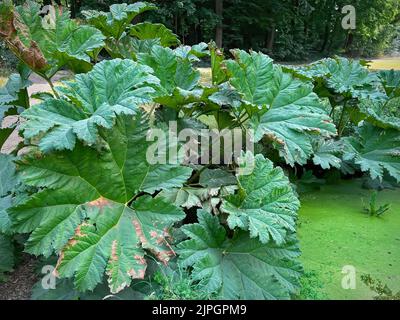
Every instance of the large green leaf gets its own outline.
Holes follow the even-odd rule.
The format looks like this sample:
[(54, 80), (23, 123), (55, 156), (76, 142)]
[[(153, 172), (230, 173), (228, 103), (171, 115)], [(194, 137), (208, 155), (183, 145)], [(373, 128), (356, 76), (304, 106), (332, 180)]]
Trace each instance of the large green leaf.
[(210, 55), (210, 51), (208, 50), (208, 46), (206, 43), (202, 42), (200, 43), (192, 46), (182, 45), (175, 49), (174, 51), (177, 56), (183, 59), (187, 59), (192, 62), (197, 62), (202, 61), (199, 59), (206, 57)]
[(295, 259), (301, 254), (296, 241), (292, 236), (285, 245), (280, 247), (272, 243), (263, 244), (255, 239), (251, 239), (246, 232), (239, 232), (231, 239), (227, 238), (225, 229), (220, 224), (218, 218), (204, 211), (198, 211), (198, 217), (199, 223), (183, 226), (182, 230), (190, 239), (179, 244), (178, 249), (181, 265), (193, 267), (192, 276), (194, 280), (199, 282), (203, 290), (211, 293), (216, 292), (221, 299), (290, 299), (290, 294), (297, 291), (299, 284), (298, 280), (302, 270), (301, 266)]
[(0, 154), (0, 273), (11, 271), (15, 263), (14, 252), (14, 247), (11, 235), (11, 221), (8, 214), (8, 210), (12, 204), (12, 195), (14, 192), (15, 187), (19, 181), (15, 171), (15, 165), (13, 161), (14, 159), (11, 155)]
[(215, 42), (211, 42), (209, 45), (211, 60), (212, 82), (212, 84), (217, 85), (219, 85), (227, 81), (227, 77), (226, 73), (224, 69), (223, 62), (225, 59), (223, 49), (218, 48)]
[(143, 53), (138, 55), (138, 62), (150, 67), (154, 70), (154, 74), (160, 79), (162, 88), (160, 89), (162, 94), (170, 94), (177, 88), (179, 88), (188, 91), (193, 90), (198, 84), (200, 77), (200, 73), (193, 69), (192, 65), (188, 59), (183, 59), (177, 56), (173, 50), (169, 48), (164, 48), (161, 46), (154, 46), (149, 54)]
[(51, 6), (46, 16), (42, 18), (40, 5), (32, 1), (27, 1), (25, 4), (11, 9), (12, 13), (8, 18), (8, 36), (4, 38), (13, 51), (29, 66), (35, 71), (50, 78), (65, 65), (75, 72), (87, 71), (91, 69), (90, 58), (90, 54), (94, 51), (104, 46), (104, 37), (98, 29), (85, 25), (79, 25), (73, 20), (69, 18), (69, 12), (64, 8)]
[[(386, 129), (389, 128), (400, 130), (400, 118), (397, 116), (400, 115), (399, 107), (400, 101), (394, 101), (397, 99), (393, 99), (383, 102), (384, 101), (361, 100), (355, 113), (358, 119), (356, 120), (364, 120), (378, 127)], [(393, 101), (395, 105), (393, 109), (391, 106), (391, 102)]]
[(400, 183), (400, 136), (398, 130), (390, 129), (385, 129), (379, 128), (367, 123), (366, 123), (361, 127), (359, 128), (356, 136), (344, 138), (345, 144), (345, 153), (343, 157), (344, 160), (353, 162), (360, 167), (363, 172), (369, 172), (372, 179), (380, 178), (382, 180), (385, 170)]
[(6, 234), (10, 233), (11, 222), (9, 218), (7, 210), (11, 207), (12, 203), (12, 196), (19, 181), (19, 179), (16, 173), (16, 170), (14, 162), (14, 157), (0, 153), (0, 233)]
[(332, 167), (340, 169), (342, 162), (340, 156), (343, 152), (343, 145), (341, 141), (330, 140), (320, 139), (315, 139), (313, 142), (314, 154), (313, 159), (313, 163), (322, 167), (320, 168), (327, 170)]
[(140, 105), (150, 101), (154, 90), (150, 85), (158, 84), (159, 80), (151, 74), (152, 70), (145, 66), (140, 65), (131, 60), (125, 60), (115, 59), (97, 64), (92, 71), (86, 74), (77, 75), (74, 81), (67, 82), (66, 86), (58, 88), (63, 97), (59, 99), (49, 99), (38, 105), (34, 106), (21, 115), (27, 120), (22, 126), (24, 137), (31, 138), (41, 135), (40, 147), (43, 151), (73, 149), (76, 143), (77, 138), (91, 145), (97, 141), (98, 127), (111, 128), (118, 114), (135, 114), (138, 110)]
[(15, 73), (11, 74), (4, 86), (0, 88), (0, 122), (3, 118), (3, 117), (7, 110), (1, 107), (5, 106), (24, 106), (17, 102), (20, 100), (20, 92), (24, 89), (31, 85), (31, 82), (25, 77), (21, 77), (20, 74)]
[(379, 72), (379, 76), (381, 79), (385, 88), (385, 90), (388, 96), (395, 97), (399, 97), (400, 95), (400, 71), (398, 70), (383, 70)]
[(157, 91), (157, 97), (155, 101), (163, 105), (174, 107), (199, 101), (202, 97), (204, 90), (198, 88), (200, 77), (200, 72), (194, 69), (191, 62), (188, 58), (177, 55), (175, 51), (169, 48), (164, 48), (160, 46), (153, 46), (150, 53), (142, 53), (138, 54), (138, 62), (148, 66), (154, 70), (154, 74), (160, 79), (161, 85)]
[(161, 46), (165, 47), (176, 46), (180, 44), (180, 42), (177, 35), (176, 35), (162, 24), (155, 24), (147, 22), (143, 22), (145, 23), (140, 23), (133, 26), (130, 30), (130, 35), (135, 37), (140, 40), (144, 40), (159, 39)]
[(11, 238), (5, 235), (1, 234), (0, 235), (0, 276), (2, 272), (7, 272), (11, 271), (15, 263), (14, 250), (14, 246)]
[(228, 72), (230, 75), (230, 83), (243, 95), (243, 99), (246, 103), (258, 106), (267, 106), (272, 104), (275, 96), (279, 89), (279, 83), (275, 78), (279, 76), (282, 72), (279, 68), (273, 64), (273, 60), (263, 54), (254, 52), (248, 53), (241, 50), (233, 50), (232, 53), (234, 54), (235, 60), (229, 60), (225, 62)]
[(201, 172), (199, 180), (199, 184), (203, 186), (203, 187), (214, 188), (218, 188), (223, 186), (227, 186), (236, 185), (236, 180), (234, 176), (230, 172), (220, 169), (216, 169), (212, 170), (210, 169), (206, 169)]
[(281, 156), (292, 166), (296, 163), (305, 164), (313, 152), (310, 134), (318, 134), (324, 137), (328, 137), (336, 134), (336, 129), (330, 118), (323, 109), (323, 103), (313, 91), (313, 87), (311, 83), (296, 79), (292, 75), (282, 72), (281, 67), (274, 65), (272, 60), (266, 55), (253, 52), (249, 54), (243, 51), (234, 51), (236, 61), (230, 60), (226, 62), (229, 73), (231, 76), (230, 83), (243, 95), (244, 103), (257, 106), (262, 109), (260, 118), (257, 113), (252, 120), (255, 128), (255, 138), (257, 142), (265, 136), (271, 140), (275, 148), (279, 150)]
[(120, 41), (116, 42), (109, 42), (108, 46), (109, 46), (110, 55), (114, 58), (123, 58), (128, 59), (137, 60), (137, 54), (142, 53), (150, 53), (153, 46), (157, 45), (161, 45), (160, 39), (155, 39), (141, 40), (128, 36), (124, 36)]
[(82, 11), (83, 14), (88, 22), (89, 23), (98, 29), (107, 37), (111, 37), (115, 39), (115, 40), (119, 40), (124, 33), (130, 25), (133, 19), (138, 15), (142, 13), (150, 10), (154, 10), (157, 8), (155, 5), (145, 2), (135, 2), (137, 3), (129, 4), (124, 3), (118, 4), (114, 4), (110, 6), (110, 12), (105, 12), (93, 10)]
[(1, 154), (0, 152), (0, 197), (5, 196), (12, 192), (14, 188), (18, 181), (18, 177), (16, 175), (15, 170), (14, 157), (10, 156), (11, 155)]
[[(272, 162), (261, 155), (256, 155), (254, 161), (254, 167), (250, 173), (245, 170), (238, 176), (239, 192), (235, 195), (227, 197), (223, 203), (221, 210), (229, 214), (227, 222), (231, 229), (238, 227), (244, 230), (249, 230), (251, 238), (258, 237), (262, 243), (275, 242), (279, 245), (284, 243), (287, 235), (295, 230), (295, 225), (300, 204), (291, 187), (288, 178), (284, 175), (283, 171), (280, 167), (275, 168)], [(241, 166), (246, 170), (246, 162), (242, 162)]]
[(25, 108), (29, 107), (29, 100), (28, 94), (26, 88), (32, 83), (27, 79), (30, 73), (24, 73), (23, 69), (19, 71), (21, 71), (22, 76), (19, 74), (12, 74), (9, 78), (4, 86), (0, 88), (0, 150), (14, 130), (14, 125), (2, 126), (3, 119), (10, 115), (16, 115)]
[(154, 70), (154, 74), (160, 79), (161, 85), (157, 90), (157, 97), (153, 100), (162, 105), (178, 109), (183, 106), (196, 103), (206, 102), (208, 97), (218, 89), (213, 88), (203, 88), (199, 86), (200, 76), (200, 71), (193, 69), (193, 61), (205, 54), (202, 50), (208, 46), (201, 44), (200, 45), (191, 47), (185, 46), (181, 46), (174, 50), (157, 45), (152, 47), (149, 53), (140, 53), (137, 55), (139, 63), (149, 66)]
[(0, 197), (0, 234), (8, 234), (10, 233), (11, 223), (7, 210), (12, 206), (12, 196), (6, 196), (4, 197)]
[(367, 68), (358, 61), (340, 57), (324, 59), (305, 67), (300, 68), (296, 71), (312, 79), (316, 79), (320, 78), (325, 80), (327, 87), (331, 89), (336, 93), (348, 95), (355, 98), (364, 97), (364, 98), (379, 94), (377, 90), (378, 77), (373, 73), (369, 72)]
[(142, 115), (138, 114), (134, 119), (118, 117), (116, 126), (111, 130), (100, 129), (101, 145), (98, 150), (87, 147), (78, 142), (73, 151), (40, 156), (28, 156), (18, 163), (23, 180), (28, 185), (44, 188), (41, 192), (35, 194), (26, 201), (11, 209), (10, 216), (17, 231), (23, 233), (32, 233), (26, 244), (26, 251), (36, 255), (50, 255), (53, 251), (60, 254), (57, 270), (62, 277), (75, 277), (75, 284), (79, 290), (91, 290), (102, 281), (103, 273), (107, 273), (112, 292), (118, 292), (130, 284), (132, 278), (143, 278), (146, 268), (145, 249), (155, 255), (160, 261), (167, 262), (173, 252), (168, 242), (168, 229), (175, 222), (184, 218), (184, 212), (160, 198), (154, 199), (149, 195), (158, 190), (179, 187), (191, 176), (192, 169), (176, 165), (149, 165), (146, 154), (150, 143), (146, 141), (148, 126)]

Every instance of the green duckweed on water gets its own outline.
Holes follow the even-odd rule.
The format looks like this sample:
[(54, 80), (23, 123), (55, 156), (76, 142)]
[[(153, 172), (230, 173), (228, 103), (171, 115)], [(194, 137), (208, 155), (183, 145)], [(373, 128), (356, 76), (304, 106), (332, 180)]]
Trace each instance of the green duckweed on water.
[[(343, 299), (372, 299), (376, 294), (363, 284), (360, 278), (364, 274), (369, 274), (374, 278), (379, 279), (395, 292), (400, 291), (400, 189), (380, 191), (378, 195), (378, 204), (392, 203), (391, 209), (381, 217), (371, 217), (363, 212), (364, 206), (368, 204), (372, 191), (363, 189), (361, 180), (343, 181), (334, 185), (325, 185), (319, 190), (301, 195), (302, 207), (299, 214), (299, 225), (298, 229), (302, 255), (302, 261), (307, 274), (303, 282), (307, 284), (306, 291), (302, 293), (302, 298)], [(356, 288), (347, 290), (342, 288), (342, 278), (347, 275), (342, 273), (344, 266), (353, 266), (356, 271)]]

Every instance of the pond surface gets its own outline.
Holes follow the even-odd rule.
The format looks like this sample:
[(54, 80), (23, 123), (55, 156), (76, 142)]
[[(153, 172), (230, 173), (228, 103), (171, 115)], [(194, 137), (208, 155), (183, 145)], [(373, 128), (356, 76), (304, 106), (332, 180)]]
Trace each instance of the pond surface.
[[(301, 196), (302, 206), (299, 215), (299, 226), (298, 230), (302, 252), (302, 261), (307, 272), (315, 272), (318, 281), (323, 286), (319, 290), (329, 299), (372, 299), (376, 294), (363, 284), (360, 279), (361, 274), (369, 274), (373, 277), (381, 280), (396, 292), (400, 291), (400, 189), (394, 190), (384, 190), (378, 194), (378, 205), (392, 203), (392, 209), (381, 217), (371, 217), (363, 212), (363, 207), (369, 203), (371, 191), (362, 189), (360, 180), (339, 182), (339, 184), (322, 186), (321, 190), (305, 194)], [(346, 290), (342, 288), (342, 280), (345, 275), (341, 270), (346, 266), (351, 266), (355, 268), (356, 274), (356, 290)]]

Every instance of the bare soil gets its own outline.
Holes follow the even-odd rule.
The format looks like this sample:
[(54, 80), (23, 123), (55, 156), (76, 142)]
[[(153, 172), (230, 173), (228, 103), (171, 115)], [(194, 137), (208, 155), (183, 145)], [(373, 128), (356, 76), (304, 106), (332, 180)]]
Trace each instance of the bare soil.
[(24, 253), (15, 270), (13, 272), (6, 275), (7, 277), (5, 282), (0, 282), (0, 300), (29, 300), (31, 296), (31, 290), (34, 284), (39, 280), (36, 271), (35, 273), (36, 263), (36, 259), (32, 256), (25, 254)]

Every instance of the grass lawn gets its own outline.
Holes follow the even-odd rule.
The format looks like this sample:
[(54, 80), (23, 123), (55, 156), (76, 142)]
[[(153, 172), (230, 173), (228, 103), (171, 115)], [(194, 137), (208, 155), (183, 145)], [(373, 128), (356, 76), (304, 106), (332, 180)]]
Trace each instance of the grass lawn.
[[(387, 58), (377, 59), (371, 60), (371, 69), (374, 70), (388, 70), (392, 69), (396, 70), (400, 70), (400, 57), (396, 58)], [(204, 84), (211, 83), (212, 79), (211, 70), (211, 68), (199, 68), (199, 70), (201, 74), (201, 83)]]
[(210, 84), (212, 81), (212, 75), (211, 68), (199, 68), (198, 70), (200, 71), (201, 77), (201, 84), (206, 85), (206, 84)]
[(371, 69), (378, 70), (388, 70), (392, 69), (396, 70), (400, 70), (400, 57), (396, 57), (398, 58), (384, 58), (380, 59), (372, 60)]
[[(362, 198), (368, 204), (371, 191), (361, 189), (361, 180), (344, 181), (339, 184), (323, 186), (321, 190), (306, 194), (301, 197), (302, 206), (299, 215), (299, 226), (298, 230), (302, 254), (301, 259), (306, 271), (316, 273), (317, 282), (323, 286), (319, 291), (329, 299), (371, 299), (376, 295), (360, 281), (361, 274), (369, 274), (374, 278), (379, 279), (397, 293), (400, 289), (400, 190), (386, 190), (378, 193), (378, 204), (391, 203), (392, 209), (381, 217), (371, 217), (363, 213), (363, 207)], [(355, 290), (343, 290), (341, 283), (343, 278), (342, 269), (346, 265), (355, 266), (357, 278)]]

